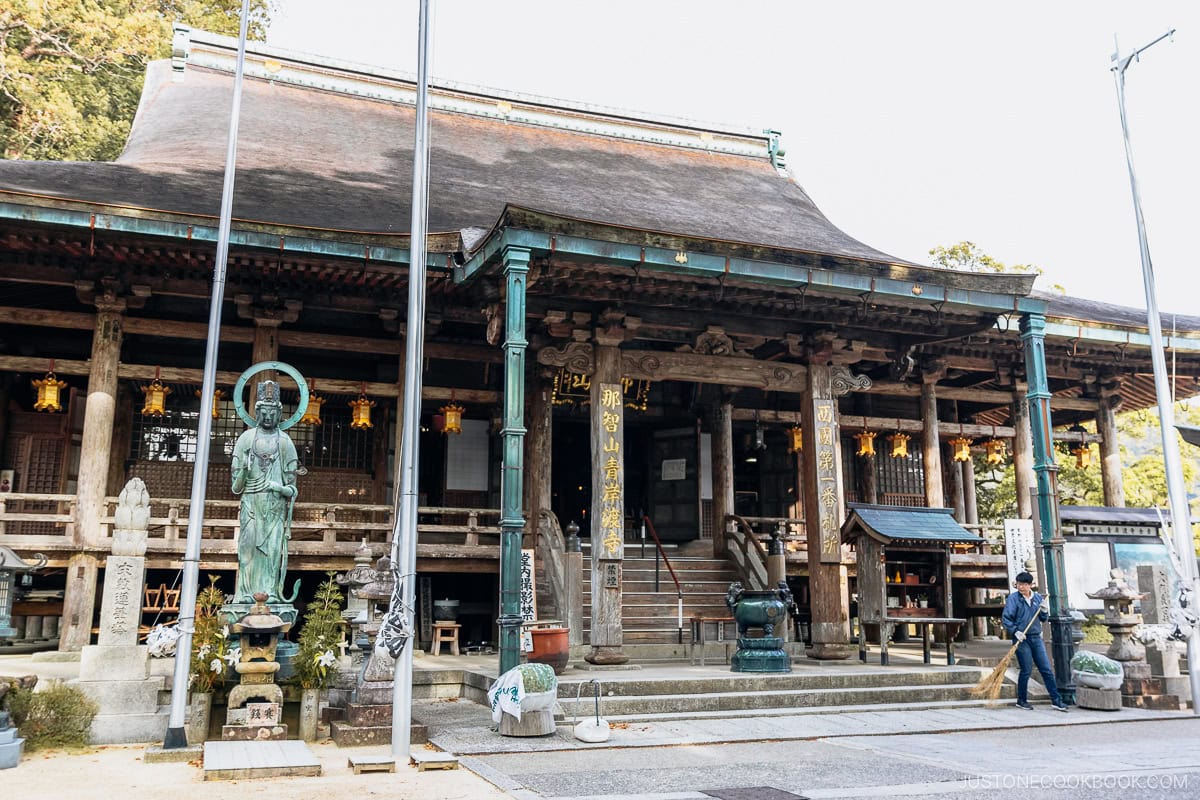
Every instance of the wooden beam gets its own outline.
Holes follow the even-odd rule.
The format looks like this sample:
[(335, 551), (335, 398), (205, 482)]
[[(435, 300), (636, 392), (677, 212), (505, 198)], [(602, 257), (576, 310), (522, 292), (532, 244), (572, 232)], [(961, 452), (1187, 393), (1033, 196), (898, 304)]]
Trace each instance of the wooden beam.
[[(118, 376), (123, 379), (152, 381), (159, 372), (162, 380), (169, 383), (201, 384), (203, 375), (200, 369), (124, 364), (118, 366)], [(394, 398), (399, 396), (399, 386), (393, 383), (367, 382), (311, 376), (307, 376), (319, 384), (322, 393), (356, 395), (365, 387), (366, 394), (373, 397)], [(423, 399), (449, 400), (452, 394), (457, 401), (473, 404), (492, 405), (500, 402), (501, 391), (429, 386), (423, 386)], [(40, 373), (48, 368), (48, 359), (16, 356), (0, 355), (0, 370)], [(85, 376), (89, 374), (88, 362), (81, 360), (61, 360), (55, 359), (55, 372), (62, 375)], [(216, 377), (217, 386), (234, 386), (240, 374), (230, 371), (218, 371)]]
[[(351, 352), (398, 356), (403, 350), (403, 339), (364, 337), (281, 329), (277, 335), (280, 346), (326, 351)], [(57, 311), (0, 306), (0, 319), (13, 324), (92, 331), (95, 326), (94, 313)], [(156, 336), (204, 341), (208, 338), (206, 324), (126, 315), (123, 320), (124, 334)], [(426, 358), (496, 363), (503, 363), (503, 353), (499, 348), (473, 344), (426, 342), (424, 349)], [(252, 343), (255, 329), (247, 326), (225, 326), (220, 329), (222, 342)]]

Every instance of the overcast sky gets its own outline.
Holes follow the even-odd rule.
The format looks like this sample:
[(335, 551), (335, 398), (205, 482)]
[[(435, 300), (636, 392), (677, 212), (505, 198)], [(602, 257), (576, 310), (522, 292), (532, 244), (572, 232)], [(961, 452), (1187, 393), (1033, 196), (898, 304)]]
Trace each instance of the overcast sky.
[[(1135, 223), (1110, 61), (1115, 33), (1125, 54), (1175, 26), (1177, 35), (1147, 51), (1126, 73), (1131, 136), (1162, 309), (1197, 315), (1200, 191), (1200, 2), (931, 2), (717, 2), (521, 0), (436, 0), (432, 74), (445, 79), (622, 108), (783, 131), (790, 172), (833, 222), (855, 238), (903, 259), (929, 264), (929, 249), (969, 239), (1002, 262), (1035, 264), (1046, 271), (1038, 286), (1061, 284), (1074, 295), (1144, 308)], [(268, 42), (312, 53), (415, 72), (416, 0), (339, 0), (334, 13), (328, 0), (280, 0)]]

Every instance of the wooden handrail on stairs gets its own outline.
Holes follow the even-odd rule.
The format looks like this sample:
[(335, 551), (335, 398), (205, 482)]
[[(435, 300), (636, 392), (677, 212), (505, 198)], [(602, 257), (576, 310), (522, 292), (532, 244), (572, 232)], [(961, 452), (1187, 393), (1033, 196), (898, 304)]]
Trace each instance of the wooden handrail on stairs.
[(727, 549), (748, 589), (766, 589), (768, 584), (767, 551), (750, 524), (745, 518), (735, 514), (728, 514), (725, 520), (735, 522), (735, 527), (729, 534)]
[(642, 523), (649, 531), (655, 543), (656, 549), (655, 576), (655, 590), (659, 592), (657, 555), (660, 555), (665, 563), (675, 585), (677, 594), (677, 627), (678, 643), (683, 644), (683, 594), (680, 582), (665, 552), (651, 520), (647, 515), (643, 515)]

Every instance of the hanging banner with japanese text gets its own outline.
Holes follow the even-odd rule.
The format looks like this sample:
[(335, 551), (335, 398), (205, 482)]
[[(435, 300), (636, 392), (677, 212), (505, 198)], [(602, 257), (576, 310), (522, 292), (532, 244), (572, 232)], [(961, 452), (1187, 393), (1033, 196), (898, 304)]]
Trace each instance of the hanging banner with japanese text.
[(623, 392), (620, 384), (605, 383), (599, 386), (599, 402), (592, 412), (593, 442), (599, 443), (598, 452), (593, 454), (593, 544), (599, 559), (620, 560), (623, 556), (624, 520), (623, 432)]
[(820, 563), (840, 563), (841, 558), (837, 460), (836, 448), (838, 444), (836, 432), (836, 400), (818, 399), (813, 401), (815, 451), (812, 456), (816, 461), (817, 495), (817, 520), (820, 536)]

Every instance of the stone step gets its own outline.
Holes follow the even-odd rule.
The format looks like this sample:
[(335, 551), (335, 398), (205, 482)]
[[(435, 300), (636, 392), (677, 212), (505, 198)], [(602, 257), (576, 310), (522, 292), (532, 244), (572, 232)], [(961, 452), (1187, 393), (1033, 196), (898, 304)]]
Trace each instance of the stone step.
[[(360, 746), (391, 743), (391, 724), (376, 726), (357, 727), (342, 721), (334, 720), (331, 724), (331, 738), (340, 747), (356, 747)], [(428, 731), (425, 725), (412, 724), (410, 744), (425, 744), (428, 740)]]
[(351, 703), (345, 708), (343, 720), (350, 726), (357, 727), (390, 726), (392, 719), (392, 704), (363, 704)]
[[(692, 714), (698, 712), (741, 712), (768, 709), (787, 709), (836, 706), (867, 706), (882, 703), (899, 703), (961, 701), (971, 700), (970, 685), (952, 683), (915, 686), (910, 685), (812, 689), (669, 694), (659, 694), (640, 696), (605, 696), (602, 700), (601, 713), (606, 716), (661, 714)], [(560, 703), (567, 717), (594, 713), (594, 704), (590, 699), (580, 698), (577, 710), (575, 697), (564, 698), (560, 697)], [(1009, 697), (1016, 690), (1008, 685)], [(606, 689), (616, 683), (606, 684)]]
[[(917, 689), (929, 686), (953, 686), (968, 688), (974, 686), (985, 672), (974, 668), (944, 667), (927, 667), (921, 668), (889, 667), (874, 670), (852, 668), (838, 672), (811, 671), (776, 674), (731, 673), (709, 678), (667, 679), (630, 679), (603, 681), (605, 699), (628, 696), (679, 695), (691, 694), (704, 695), (734, 692), (811, 691), (883, 688), (906, 688)], [(586, 693), (590, 677), (561, 677), (557, 692), (560, 698), (574, 698), (581, 683)]]
[[(751, 716), (755, 718), (852, 713), (873, 713), (893, 711), (922, 711), (967, 708), (988, 708), (996, 701), (970, 699), (966, 700), (939, 700), (889, 703), (874, 703), (867, 705), (825, 706), (811, 706), (799, 708), (767, 708), (743, 710), (651, 713), (643, 714), (603, 714), (610, 723), (636, 723), (696, 720), (736, 719)], [(1015, 699), (1015, 687), (1006, 686), (1002, 695), (1004, 702)], [(569, 716), (565, 718), (569, 725), (573, 717)]]

